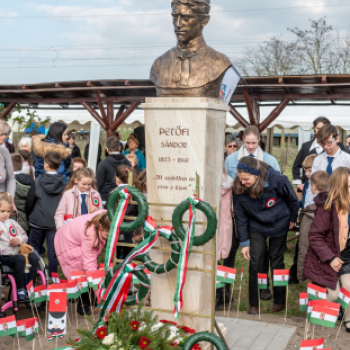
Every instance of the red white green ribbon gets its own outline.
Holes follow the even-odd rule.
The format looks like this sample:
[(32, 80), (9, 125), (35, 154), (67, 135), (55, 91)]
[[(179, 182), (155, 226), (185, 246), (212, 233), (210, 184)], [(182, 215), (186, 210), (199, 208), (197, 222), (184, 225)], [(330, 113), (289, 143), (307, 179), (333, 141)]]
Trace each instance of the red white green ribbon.
[(124, 188), (119, 192), (121, 199), (118, 204), (117, 209), (114, 215), (110, 230), (106, 249), (105, 260), (105, 275), (106, 275), (110, 265), (112, 262), (119, 236), (120, 230), (120, 226), (123, 221), (128, 204), (131, 195), (128, 193), (127, 188)]
[(61, 333), (57, 333), (50, 335), (48, 338), (49, 341), (53, 341), (56, 337), (60, 339), (64, 339), (64, 335)]
[[(101, 309), (100, 320), (104, 317), (106, 312), (110, 313), (114, 311), (120, 311), (126, 300), (132, 280), (132, 271), (137, 270), (143, 270), (145, 266), (141, 265), (136, 267), (135, 264), (131, 264), (131, 261), (138, 257), (145, 255), (149, 252), (159, 236), (159, 232), (153, 219), (149, 215), (146, 219), (144, 226), (144, 230), (150, 232), (150, 236), (133, 249), (125, 259), (123, 263), (113, 276), (105, 290), (100, 293), (100, 300), (105, 302), (98, 305)], [(108, 270), (111, 275), (113, 270)]]
[(187, 272), (189, 257), (191, 252), (194, 239), (195, 230), (196, 210), (196, 205), (202, 200), (197, 199), (195, 195), (192, 196), (187, 199), (190, 203), (189, 212), (189, 224), (185, 239), (181, 248), (180, 257), (177, 273), (177, 284), (175, 293), (174, 298), (174, 317), (178, 319), (179, 317), (179, 312), (183, 306), (182, 294), (184, 285), (186, 281)]

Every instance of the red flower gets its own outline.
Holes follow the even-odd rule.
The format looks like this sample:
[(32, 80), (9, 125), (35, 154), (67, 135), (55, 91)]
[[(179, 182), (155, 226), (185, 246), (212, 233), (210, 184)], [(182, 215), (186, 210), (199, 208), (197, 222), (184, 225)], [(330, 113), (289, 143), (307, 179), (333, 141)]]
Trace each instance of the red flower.
[(172, 347), (177, 345), (179, 343), (174, 342), (176, 343), (172, 343), (171, 345)]
[(200, 348), (199, 344), (195, 344), (191, 349), (192, 350), (201, 350), (201, 346)]
[(139, 322), (135, 320), (131, 322), (130, 325), (133, 331), (137, 331), (139, 327), (140, 323), (141, 322)]
[(195, 330), (186, 326), (184, 326), (180, 328), (187, 333), (189, 333), (194, 334), (195, 332)]
[(145, 349), (150, 343), (150, 340), (149, 339), (145, 337), (141, 337), (138, 343), (141, 349)]
[(161, 319), (163, 320), (158, 321), (165, 324), (171, 324), (176, 326), (178, 324), (172, 321)]
[(96, 334), (99, 339), (103, 339), (105, 338), (107, 334), (107, 330), (106, 327), (101, 326), (96, 330)]

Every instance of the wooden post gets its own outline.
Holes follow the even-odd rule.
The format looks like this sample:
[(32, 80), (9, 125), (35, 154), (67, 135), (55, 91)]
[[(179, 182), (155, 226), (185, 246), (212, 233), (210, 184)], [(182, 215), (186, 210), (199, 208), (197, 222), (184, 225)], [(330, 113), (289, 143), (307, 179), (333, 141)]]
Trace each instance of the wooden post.
[(281, 149), (284, 149), (285, 147), (285, 130), (283, 127), (281, 130), (281, 134), (280, 145)]
[(11, 102), (3, 111), (1, 115), (0, 114), (0, 119), (2, 120), (6, 118), (8, 115), (9, 114), (11, 113), (12, 109), (16, 106), (16, 102)]
[(289, 149), (290, 149), (291, 137), (289, 132), (288, 135), (287, 141), (286, 154), (286, 168), (288, 165)]

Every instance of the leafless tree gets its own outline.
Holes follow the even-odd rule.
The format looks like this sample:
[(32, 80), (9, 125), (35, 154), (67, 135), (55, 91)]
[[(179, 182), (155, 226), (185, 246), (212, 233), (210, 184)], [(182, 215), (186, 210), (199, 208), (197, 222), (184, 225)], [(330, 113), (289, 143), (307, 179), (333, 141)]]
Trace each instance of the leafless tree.
[(296, 42), (289, 42), (282, 40), (279, 36), (274, 36), (257, 47), (249, 48), (245, 51), (244, 57), (234, 61), (234, 63), (241, 71), (244, 75), (251, 76), (276, 76), (283, 75), (302, 74), (305, 70), (303, 66), (302, 54), (300, 52), (297, 48)]
[(333, 50), (331, 54), (332, 72), (340, 74), (350, 74), (350, 29), (346, 31), (346, 32), (341, 39), (338, 32), (337, 37), (334, 42), (334, 46)]
[(297, 27), (292, 29), (288, 27), (288, 30), (297, 36), (297, 45), (299, 52), (303, 54), (308, 72), (315, 74), (331, 73), (334, 68), (333, 60), (332, 45), (333, 43), (331, 38), (332, 26), (327, 24), (325, 18), (321, 18), (318, 20), (310, 20), (311, 24), (311, 30), (302, 30)]

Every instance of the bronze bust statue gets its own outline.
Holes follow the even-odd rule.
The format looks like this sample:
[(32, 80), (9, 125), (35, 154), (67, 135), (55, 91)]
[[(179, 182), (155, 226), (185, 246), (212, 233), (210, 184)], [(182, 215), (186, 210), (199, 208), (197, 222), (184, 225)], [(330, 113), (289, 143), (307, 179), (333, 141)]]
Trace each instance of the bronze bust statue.
[(172, 10), (173, 23), (178, 42), (177, 46), (168, 51), (158, 58), (157, 58), (152, 67), (150, 78), (156, 86), (157, 96), (217, 97), (218, 99), (222, 81), (226, 71), (232, 64), (227, 56), (216, 51), (207, 45), (202, 34), (204, 28), (209, 21), (210, 0), (172, 0), (171, 6)]

